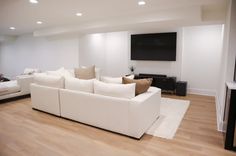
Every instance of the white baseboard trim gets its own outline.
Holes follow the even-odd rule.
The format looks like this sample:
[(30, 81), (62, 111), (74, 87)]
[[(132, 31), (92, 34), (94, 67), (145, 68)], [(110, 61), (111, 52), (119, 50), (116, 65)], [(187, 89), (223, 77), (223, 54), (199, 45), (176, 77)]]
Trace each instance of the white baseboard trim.
[(222, 112), (220, 106), (220, 102), (219, 97), (217, 94), (215, 97), (216, 106), (216, 110), (217, 122), (217, 130), (221, 132), (224, 132), (225, 131), (224, 126), (225, 128), (224, 123), (221, 117), (222, 117)]
[(222, 127), (220, 117), (221, 115), (219, 107), (220, 105), (219, 98), (217, 94), (216, 94), (215, 98), (216, 110), (217, 124), (217, 129), (218, 131), (222, 131)]
[(214, 90), (201, 89), (193, 88), (188, 88), (188, 94), (194, 94), (201, 95), (214, 96), (215, 98), (216, 94), (216, 91)]
[(223, 130), (223, 121), (221, 121), (221, 112), (219, 107), (220, 105), (219, 97), (217, 95), (215, 96), (216, 102), (216, 118), (217, 126), (217, 130), (222, 132)]

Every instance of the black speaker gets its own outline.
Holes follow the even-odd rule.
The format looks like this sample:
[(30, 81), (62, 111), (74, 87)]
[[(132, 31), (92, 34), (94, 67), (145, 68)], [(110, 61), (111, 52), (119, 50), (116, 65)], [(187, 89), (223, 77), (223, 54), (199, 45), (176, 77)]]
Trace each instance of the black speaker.
[(187, 92), (187, 82), (185, 81), (178, 81), (176, 84), (176, 95), (181, 96), (186, 96)]

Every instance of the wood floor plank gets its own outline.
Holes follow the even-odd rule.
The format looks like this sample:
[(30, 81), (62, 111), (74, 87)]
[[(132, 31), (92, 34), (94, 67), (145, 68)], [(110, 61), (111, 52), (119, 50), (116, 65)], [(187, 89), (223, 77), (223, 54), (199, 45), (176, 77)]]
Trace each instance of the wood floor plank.
[(174, 139), (170, 140), (151, 136), (145, 134), (139, 141), (125, 136), (110, 132), (86, 125), (58, 117), (31, 109), (31, 99), (29, 98), (9, 102), (0, 104), (0, 156), (30, 156), (34, 155), (39, 156), (78, 156), (76, 155), (87, 156), (95, 155), (104, 156), (135, 156), (139, 155), (148, 156), (190, 156), (205, 156), (209, 155), (220, 156), (236, 156), (235, 152), (224, 150), (223, 145), (223, 133), (216, 131), (216, 118), (215, 101), (214, 97), (195, 95), (189, 95), (185, 97), (180, 97), (172, 95), (162, 95), (165, 97), (189, 100), (191, 101), (190, 107), (187, 111)]

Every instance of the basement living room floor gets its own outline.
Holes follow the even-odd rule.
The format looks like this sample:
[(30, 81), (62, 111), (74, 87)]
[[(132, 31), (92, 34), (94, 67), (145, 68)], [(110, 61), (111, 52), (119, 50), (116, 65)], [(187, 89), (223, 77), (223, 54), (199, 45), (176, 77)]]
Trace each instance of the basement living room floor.
[(191, 101), (189, 109), (187, 111), (174, 139), (170, 140), (160, 138), (145, 134), (139, 141), (131, 138), (114, 133), (106, 131), (86, 125), (57, 117), (38, 111), (32, 110), (30, 98), (22, 99), (0, 104), (0, 156), (30, 156), (34, 155), (51, 156), (60, 156), (64, 155), (69, 156), (79, 156), (95, 155), (104, 156), (135, 156), (140, 155), (157, 156), (174, 156), (179, 155), (183, 156), (187, 155), (196, 156), (210, 155), (219, 156), (236, 156), (234, 152), (228, 151), (223, 148), (224, 143), (223, 134), (216, 130), (216, 118), (215, 101), (214, 97), (195, 95), (188, 95), (185, 97), (179, 97), (172, 95), (162, 95), (165, 97), (190, 100)]

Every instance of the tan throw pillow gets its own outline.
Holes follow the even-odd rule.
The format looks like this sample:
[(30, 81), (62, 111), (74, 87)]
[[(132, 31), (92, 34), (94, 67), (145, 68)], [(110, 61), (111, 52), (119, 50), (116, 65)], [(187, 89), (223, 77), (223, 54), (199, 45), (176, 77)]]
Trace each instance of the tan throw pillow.
[(122, 80), (122, 82), (123, 84), (136, 83), (135, 94), (138, 95), (143, 93), (147, 91), (152, 83), (152, 78), (144, 79), (138, 79), (134, 80), (136, 79), (131, 79), (123, 77)]
[(75, 74), (75, 77), (81, 79), (94, 79), (95, 77), (95, 66), (90, 66), (92, 67), (80, 68), (75, 68), (75, 72), (74, 70)]

